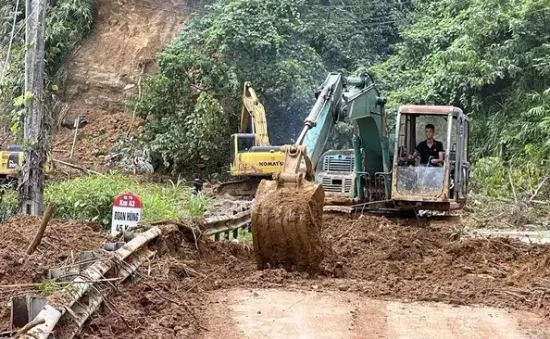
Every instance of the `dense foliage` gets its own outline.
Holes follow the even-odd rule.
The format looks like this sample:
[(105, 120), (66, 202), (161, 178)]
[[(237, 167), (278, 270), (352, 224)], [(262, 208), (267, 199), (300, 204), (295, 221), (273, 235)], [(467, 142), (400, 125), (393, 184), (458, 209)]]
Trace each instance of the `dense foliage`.
[[(66, 74), (63, 64), (72, 51), (74, 47), (90, 29), (92, 22), (92, 6), (93, 0), (58, 0), (51, 3), (47, 13), (46, 40), (46, 89), (54, 92), (63, 88)], [(3, 80), (0, 84), (0, 108), (4, 116), (14, 109), (14, 99), (23, 95), (24, 87), (24, 64), (25, 14), (25, 0), (12, 0), (0, 4), (0, 55), (2, 63), (6, 60), (6, 56), (10, 43), (13, 24), (13, 17), (17, 1), (19, 1), (13, 40), (11, 45), (9, 61), (4, 70), (5, 74)]]
[(453, 104), (461, 107), (471, 114), (475, 125), (474, 148), (476, 157), (496, 155), (500, 145), (506, 145), (507, 157), (529, 156), (529, 146), (543, 146), (550, 130), (540, 123), (548, 112), (548, 107), (543, 108), (550, 83), (548, 76), (550, 69), (550, 27), (547, 19), (550, 14), (550, 4), (547, 0), (515, 1), (446, 0), (442, 1), (417, 1), (411, 19), (411, 24), (402, 31), (403, 42), (398, 45), (397, 53), (378, 68), (380, 81), (387, 84), (392, 102), (407, 102)]
[[(409, 25), (402, 30), (403, 41), (397, 45), (396, 53), (386, 62), (375, 68), (378, 80), (394, 105), (401, 102), (451, 104), (461, 107), (470, 115), (473, 129), (471, 154), (474, 160), (489, 156), (498, 157), (480, 164), (482, 168), (502, 168), (508, 165), (519, 166), (535, 180), (534, 186), (548, 173), (548, 165), (542, 161), (549, 156), (548, 141), (550, 137), (550, 77), (550, 27), (547, 20), (550, 15), (550, 2), (546, 0), (513, 0), (509, 1), (491, 0), (440, 0), (434, 1), (415, 1)], [(485, 177), (478, 172), (477, 179), (500, 180), (498, 189), (511, 191), (507, 174), (501, 179), (490, 170)], [(483, 180), (479, 186), (491, 185)]]
[(315, 90), (322, 82), (327, 72), (339, 68), (352, 68), (357, 61), (370, 64), (383, 59), (389, 52), (389, 44), (396, 36), (396, 30), (392, 23), (379, 23), (387, 18), (396, 16), (392, 2), (378, 1), (343, 1), (333, 6), (326, 6), (315, 1), (260, 0), (218, 0), (207, 11), (191, 20), (172, 44), (159, 55), (160, 73), (145, 81), (144, 95), (137, 107), (139, 115), (146, 120), (146, 138), (153, 153), (160, 156), (176, 172), (187, 169), (190, 164), (202, 162), (214, 171), (227, 166), (229, 153), (229, 134), (237, 132), (242, 84), (247, 80), (252, 82), (267, 109), (270, 138), (275, 145), (290, 142), (301, 127), (303, 119), (313, 103)]

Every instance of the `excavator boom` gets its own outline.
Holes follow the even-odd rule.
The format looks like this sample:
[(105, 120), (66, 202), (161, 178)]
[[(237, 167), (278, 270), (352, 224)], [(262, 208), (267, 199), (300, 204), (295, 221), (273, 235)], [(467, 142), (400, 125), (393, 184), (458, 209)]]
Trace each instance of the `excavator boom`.
[(255, 146), (269, 146), (270, 144), (267, 128), (267, 123), (265, 109), (259, 100), (250, 82), (246, 81), (244, 85), (243, 94), (243, 103), (241, 113), (241, 120), (239, 133), (246, 133), (255, 134)]
[(239, 126), (238, 133), (231, 135), (231, 155), (232, 159), (230, 169), (230, 173), (236, 180), (228, 181), (216, 186), (215, 191), (220, 194), (227, 193), (233, 196), (254, 196), (260, 181), (265, 178), (271, 178), (273, 174), (281, 171), (284, 159), (284, 153), (278, 146), (270, 146), (270, 142), (268, 132), (265, 108), (259, 100), (254, 89), (249, 81), (245, 81), (243, 88), (241, 118)]
[[(252, 230), (257, 264), (260, 269), (269, 265), (274, 266), (281, 265), (285, 267), (311, 271), (316, 269), (323, 257), (323, 248), (320, 233), (325, 195), (322, 185), (312, 181), (314, 168), (318, 163), (334, 124), (340, 120), (349, 119), (360, 126), (380, 128), (382, 119), (377, 112), (382, 111), (377, 107), (386, 102), (378, 97), (378, 92), (367, 76), (353, 77), (345, 77), (340, 73), (331, 73), (324, 82), (313, 107), (304, 122), (304, 127), (294, 145), (283, 146), (285, 157), (283, 171), (274, 175), (272, 181), (262, 180), (256, 194), (256, 200), (252, 208)], [(383, 146), (376, 148), (380, 153)], [(361, 122), (365, 120), (373, 122)]]

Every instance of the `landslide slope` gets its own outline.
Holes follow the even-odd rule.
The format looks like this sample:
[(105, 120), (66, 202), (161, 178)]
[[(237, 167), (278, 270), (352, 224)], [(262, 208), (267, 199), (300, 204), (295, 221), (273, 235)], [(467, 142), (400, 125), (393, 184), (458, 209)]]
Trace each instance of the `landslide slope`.
[[(132, 122), (132, 112), (125, 110), (123, 103), (126, 98), (137, 91), (140, 75), (155, 72), (157, 68), (155, 59), (158, 52), (176, 36), (189, 14), (178, 0), (156, 2), (141, 0), (97, 0), (97, 12), (91, 33), (75, 50), (72, 57), (66, 61), (68, 75), (64, 94), (61, 101), (58, 123), (63, 120), (71, 124), (76, 117), (81, 115), (86, 117), (89, 124), (79, 131), (72, 161), (84, 167), (101, 170), (105, 162), (105, 156), (116, 141), (127, 134)], [(72, 131), (60, 126), (54, 139), (54, 148), (55, 156), (62, 159), (68, 159), (72, 143)]]

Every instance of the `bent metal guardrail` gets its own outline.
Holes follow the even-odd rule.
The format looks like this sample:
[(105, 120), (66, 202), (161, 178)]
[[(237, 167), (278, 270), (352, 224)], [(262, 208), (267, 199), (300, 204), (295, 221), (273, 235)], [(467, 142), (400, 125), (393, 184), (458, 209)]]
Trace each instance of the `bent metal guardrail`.
[[(167, 222), (166, 225), (145, 227), (144, 231), (134, 236), (125, 243), (108, 243), (121, 246), (109, 246), (112, 250), (116, 249), (109, 258), (109, 260), (99, 259), (75, 278), (72, 282), (46, 299), (46, 304), (33, 320), (38, 324), (21, 336), (28, 339), (32, 338), (47, 339), (52, 333), (65, 338), (72, 338), (80, 332), (81, 328), (86, 321), (98, 308), (108, 294), (114, 290), (114, 284), (112, 289), (100, 291), (93, 285), (106, 277), (115, 278), (118, 285), (138, 269), (141, 263), (154, 256), (155, 252), (148, 249), (146, 245), (151, 241), (161, 235), (169, 234), (178, 230), (178, 226)], [(215, 216), (196, 220), (201, 226), (202, 232), (208, 236), (213, 236), (218, 240), (223, 233), (227, 240), (232, 232), (235, 239), (238, 235), (238, 230), (244, 228), (250, 229), (250, 209), (248, 208), (229, 216)], [(68, 322), (71, 326), (56, 327), (60, 321), (67, 313), (72, 317)]]

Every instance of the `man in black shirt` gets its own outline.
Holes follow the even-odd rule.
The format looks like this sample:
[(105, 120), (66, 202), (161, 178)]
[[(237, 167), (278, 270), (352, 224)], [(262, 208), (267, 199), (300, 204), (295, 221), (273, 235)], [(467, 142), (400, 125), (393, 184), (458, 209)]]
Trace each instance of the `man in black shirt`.
[(444, 148), (442, 142), (437, 141), (433, 138), (435, 129), (433, 124), (427, 124), (425, 127), (426, 140), (418, 144), (413, 155), (410, 156), (409, 159), (414, 159), (420, 155), (420, 161), (421, 165), (428, 165), (429, 161), (433, 166), (442, 166), (444, 159)]

